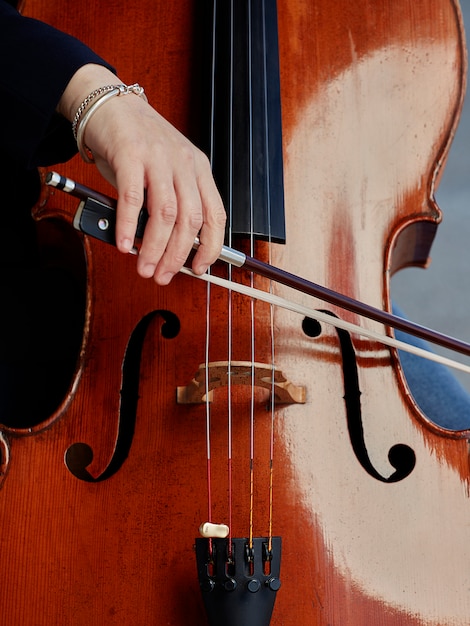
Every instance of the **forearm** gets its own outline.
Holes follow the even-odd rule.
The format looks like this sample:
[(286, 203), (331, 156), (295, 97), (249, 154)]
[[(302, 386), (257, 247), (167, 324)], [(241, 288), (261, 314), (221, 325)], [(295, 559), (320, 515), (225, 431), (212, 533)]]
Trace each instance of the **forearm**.
[(86, 97), (97, 89), (103, 86), (119, 84), (121, 82), (111, 70), (102, 65), (91, 63), (83, 66), (79, 68), (69, 81), (58, 103), (57, 110), (62, 116), (71, 122), (73, 119), (77, 110)]

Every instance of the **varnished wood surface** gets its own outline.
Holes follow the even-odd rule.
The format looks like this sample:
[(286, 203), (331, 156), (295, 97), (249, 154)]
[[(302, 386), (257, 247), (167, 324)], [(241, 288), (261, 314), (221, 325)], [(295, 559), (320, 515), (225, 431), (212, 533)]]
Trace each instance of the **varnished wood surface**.
[[(0, 496), (0, 624), (28, 626), (157, 626), (205, 623), (192, 548), (199, 524), (206, 519), (204, 406), (176, 405), (176, 387), (188, 384), (204, 357), (206, 288), (197, 281), (179, 275), (171, 288), (159, 289), (135, 276), (132, 260), (89, 240), (85, 245), (89, 280), (87, 317), (82, 354), (70, 392), (59, 411), (31, 432), (4, 432), (4, 474)], [(294, 383), (306, 386), (308, 402), (276, 410), (274, 532), (283, 537), (282, 582), (272, 620), (273, 626), (398, 626), (463, 626), (468, 623), (470, 542), (467, 443), (428, 425), (407, 395), (393, 356), (386, 349), (354, 336), (355, 362), (343, 373), (337, 332), (326, 327), (316, 339), (302, 331), (302, 321), (290, 313), (274, 311), (276, 363)], [(431, 199), (436, 172), (452, 137), (463, 95), (463, 44), (457, 8), (452, 0), (403, 0), (392, 2), (278, 1), (287, 222), (287, 244), (272, 249), (272, 263), (377, 306), (388, 306), (388, 273), (399, 233), (409, 224), (410, 242), (419, 230), (410, 225), (419, 219), (434, 224), (440, 215)], [(31, 1), (29, 11), (81, 37), (118, 67), (122, 80), (144, 84), (151, 103), (181, 129), (191, 131), (192, 45), (192, 2), (150, 3), (147, 9), (117, 0), (106, 4), (106, 20), (96, 2), (81, 1), (69, 12)], [(129, 339), (142, 319), (148, 322), (140, 363), (137, 417), (130, 452), (116, 472), (100, 480), (114, 454), (118, 432), (123, 363)], [(234, 401), (234, 536), (247, 533), (249, 394), (238, 388)], [(264, 391), (256, 394), (256, 535), (267, 532), (269, 439), (269, 419)], [(223, 391), (215, 394), (213, 414), (214, 514), (226, 520), (226, 399)], [(346, 420), (344, 379), (357, 365), (365, 444), (372, 464), (385, 481), (370, 476), (353, 452)], [(233, 360), (251, 360), (250, 304), (233, 294)], [(211, 360), (224, 360), (227, 350), (227, 292), (212, 290)], [(411, 446), (417, 457), (416, 467), (406, 479), (389, 485), (388, 451), (397, 442)], [(87, 442), (95, 454), (87, 470), (96, 482), (80, 480), (63, 463), (67, 448), (78, 442)], [(256, 361), (270, 362), (270, 310), (256, 304)], [(71, 216), (75, 203), (53, 194), (37, 212), (37, 217)], [(61, 171), (105, 191), (93, 171), (76, 160)], [(424, 259), (419, 242), (407, 249), (395, 264)], [(180, 320), (180, 332), (174, 338), (161, 323), (169, 311)], [(255, 251), (266, 254), (265, 244)]]

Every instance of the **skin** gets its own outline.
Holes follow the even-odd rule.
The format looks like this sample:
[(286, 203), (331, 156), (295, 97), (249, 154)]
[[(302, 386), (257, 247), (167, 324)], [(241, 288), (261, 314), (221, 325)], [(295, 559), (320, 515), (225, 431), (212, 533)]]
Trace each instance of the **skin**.
[[(223, 242), (226, 216), (222, 201), (215, 184), (207, 157), (141, 98), (131, 94), (111, 98), (91, 116), (85, 131), (85, 143), (91, 149), (100, 174), (117, 188), (118, 196), (116, 234), (117, 248), (127, 254), (133, 246), (138, 215), (144, 200), (144, 189), (149, 217), (137, 262), (137, 272), (144, 278), (153, 278), (158, 285), (167, 285), (184, 264), (191, 250), (195, 237), (199, 235), (200, 245), (192, 263), (192, 271), (201, 275), (218, 258)], [(101, 86), (123, 82), (105, 67), (89, 64), (79, 69), (69, 83), (58, 105), (58, 111), (72, 122), (76, 111), (87, 95)]]

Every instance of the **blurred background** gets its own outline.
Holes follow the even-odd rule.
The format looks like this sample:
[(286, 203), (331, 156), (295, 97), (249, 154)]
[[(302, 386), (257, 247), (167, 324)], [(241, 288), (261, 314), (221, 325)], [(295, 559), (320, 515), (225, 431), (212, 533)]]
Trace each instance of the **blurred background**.
[[(470, 189), (470, 94), (468, 94), (464, 106), (460, 123), (436, 197), (437, 202), (443, 213), (443, 220), (439, 227), (431, 252), (431, 264), (427, 269), (409, 268), (398, 273), (392, 280), (391, 294), (394, 301), (408, 318), (423, 325), (453, 336), (470, 343)], [(467, 44), (470, 48), (470, 0), (460, 0), (467, 36)], [(470, 365), (470, 359), (436, 347), (435, 351)], [(470, 392), (470, 375), (453, 371), (455, 375)], [(440, 86), (436, 81), (436, 90)]]

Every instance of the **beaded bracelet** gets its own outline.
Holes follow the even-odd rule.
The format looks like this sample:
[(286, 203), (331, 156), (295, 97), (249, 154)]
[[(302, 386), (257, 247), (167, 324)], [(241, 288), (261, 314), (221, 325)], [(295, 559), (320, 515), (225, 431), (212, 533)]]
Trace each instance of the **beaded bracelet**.
[(143, 89), (138, 83), (128, 86), (123, 84), (117, 85), (110, 85), (96, 90), (85, 99), (80, 106), (74, 118), (76, 120), (74, 133), (80, 155), (86, 163), (93, 163), (94, 159), (91, 150), (84, 144), (84, 133), (89, 120), (94, 113), (108, 100), (115, 96), (133, 94), (143, 98), (147, 102), (147, 98)]

